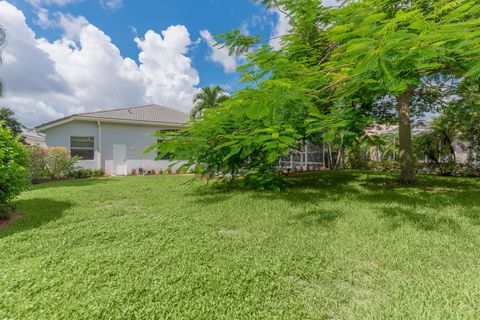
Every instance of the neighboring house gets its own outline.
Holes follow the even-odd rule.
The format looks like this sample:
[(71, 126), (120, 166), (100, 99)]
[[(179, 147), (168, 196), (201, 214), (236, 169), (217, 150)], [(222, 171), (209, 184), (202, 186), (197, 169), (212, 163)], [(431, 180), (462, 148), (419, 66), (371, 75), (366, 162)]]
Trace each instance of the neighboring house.
[(188, 120), (189, 114), (159, 105), (146, 105), (148, 106), (135, 107), (79, 114), (73, 115), (40, 125), (35, 129), (45, 136), (47, 147), (64, 147), (69, 149), (72, 156), (78, 156), (82, 158), (78, 163), (80, 167), (90, 169), (104, 169), (107, 175), (126, 175), (134, 169), (154, 170), (158, 171), (167, 169), (170, 163), (168, 158), (156, 161), (156, 152), (145, 154), (144, 152), (151, 144), (156, 142), (156, 138), (151, 134), (160, 130), (175, 130), (181, 128)]
[(39, 134), (34, 130), (24, 128), (21, 135), (22, 137), (24, 142), (29, 146), (37, 146), (44, 147), (46, 146), (45, 141), (45, 137)]

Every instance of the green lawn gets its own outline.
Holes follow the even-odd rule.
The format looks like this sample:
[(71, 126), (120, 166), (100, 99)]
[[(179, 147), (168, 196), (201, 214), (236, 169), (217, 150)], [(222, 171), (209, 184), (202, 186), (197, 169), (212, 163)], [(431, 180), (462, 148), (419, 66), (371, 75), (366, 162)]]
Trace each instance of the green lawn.
[(24, 217), (0, 231), (0, 319), (217, 319), (272, 319), (424, 319), (474, 319), (480, 316), (480, 180), (425, 177), (422, 187), (398, 188), (392, 176), (345, 172), (295, 175), (290, 180), (294, 186), (288, 192), (276, 194), (199, 188), (205, 183), (178, 176), (111, 178), (55, 182), (37, 186), (22, 195), (15, 204)]

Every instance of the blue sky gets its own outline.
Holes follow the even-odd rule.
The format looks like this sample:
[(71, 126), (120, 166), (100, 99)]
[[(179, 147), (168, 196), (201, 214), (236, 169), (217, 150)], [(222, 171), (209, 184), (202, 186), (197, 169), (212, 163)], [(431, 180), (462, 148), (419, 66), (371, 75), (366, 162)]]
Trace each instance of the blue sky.
[(109, 0), (2, 0), (0, 4), (0, 24), (6, 27), (9, 41), (3, 51), (4, 63), (0, 68), (0, 75), (6, 87), (5, 95), (0, 100), (0, 104), (12, 108), (23, 122), (30, 126), (59, 117), (74, 113), (146, 103), (161, 103), (187, 112), (191, 107), (191, 97), (198, 88), (214, 84), (219, 84), (232, 91), (237, 87), (238, 75), (233, 69), (241, 63), (241, 59), (230, 57), (223, 51), (212, 47), (213, 41), (211, 36), (237, 28), (252, 34), (258, 34), (265, 38), (286, 31), (288, 23), (279, 13), (270, 11), (250, 0), (163, 0), (159, 1)]
[[(111, 37), (114, 44), (119, 48), (122, 55), (137, 60), (139, 51), (134, 41), (134, 36), (143, 36), (147, 30), (161, 31), (172, 25), (184, 25), (190, 33), (192, 40), (200, 39), (200, 31), (205, 29), (210, 31), (213, 36), (234, 29), (247, 28), (250, 33), (259, 34), (267, 38), (274, 30), (274, 25), (278, 19), (276, 14), (268, 11), (262, 6), (251, 0), (162, 0), (158, 1), (136, 0), (123, 0), (116, 8), (109, 8), (103, 5), (97, 0), (84, 0), (61, 5), (54, 3), (46, 3), (41, 7), (49, 10), (50, 14), (60, 12), (77, 16), (83, 16), (92, 24), (98, 27)], [(208, 60), (208, 45), (204, 42), (188, 54), (193, 59), (193, 65), (200, 73), (200, 86), (206, 86), (212, 84), (227, 84), (233, 87), (236, 83), (237, 75), (224, 73), (222, 66)], [(38, 36), (54, 41), (62, 36), (62, 30), (58, 28), (42, 28), (37, 23), (37, 7), (29, 1), (9, 1), (23, 11), (30, 26)]]

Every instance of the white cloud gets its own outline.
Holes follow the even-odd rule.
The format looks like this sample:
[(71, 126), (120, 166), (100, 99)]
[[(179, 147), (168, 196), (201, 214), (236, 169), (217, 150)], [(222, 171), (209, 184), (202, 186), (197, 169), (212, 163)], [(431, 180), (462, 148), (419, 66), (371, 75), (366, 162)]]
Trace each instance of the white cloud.
[(115, 10), (123, 6), (123, 0), (100, 0), (102, 7), (108, 10)]
[(139, 57), (140, 64), (129, 58), (122, 57), (120, 51), (106, 34), (84, 18), (58, 14), (55, 23), (63, 29), (63, 37), (53, 42), (43, 38), (38, 39), (26, 23), (24, 13), (6, 1), (0, 1), (0, 23), (6, 28), (8, 36), (7, 45), (4, 50), (4, 63), (0, 68), (1, 76), (5, 86), (4, 97), (0, 98), (0, 105), (12, 108), (17, 114), (20, 120), (29, 126), (37, 125), (43, 122), (74, 113), (148, 103), (161, 103), (187, 111), (191, 106), (191, 100), (199, 82), (199, 77), (187, 55), (191, 41), (187, 29), (183, 26), (172, 26), (158, 34), (153, 31), (148, 31), (143, 39), (137, 38), (135, 40), (140, 50)]
[(248, 35), (246, 36), (250, 35), (249, 24), (248, 22), (243, 22), (240, 27), (239, 30), (243, 35)]
[(46, 28), (52, 27), (54, 25), (54, 21), (51, 20), (49, 16), (49, 12), (47, 9), (43, 8), (39, 8), (36, 12), (37, 16), (37, 19), (33, 22), (36, 24), (45, 29)]
[(203, 38), (210, 48), (210, 51), (208, 57), (209, 60), (222, 65), (226, 73), (231, 73), (235, 72), (238, 65), (238, 58), (232, 55), (229, 55), (229, 52), (227, 48), (220, 48), (214, 46), (216, 42), (211, 34), (208, 30), (201, 30), (200, 33), (201, 37)]
[(192, 66), (191, 59), (186, 56), (192, 42), (185, 26), (178, 25), (172, 26), (158, 34), (151, 30), (147, 31), (143, 40), (137, 37), (135, 41), (141, 50), (139, 57), (140, 64), (139, 69), (139, 76), (143, 83), (146, 89), (146, 99), (153, 101), (159, 101), (165, 104), (175, 106), (180, 109), (186, 111), (190, 109), (195, 87), (200, 82), (198, 73)]
[(282, 12), (275, 8), (275, 12), (278, 19), (273, 31), (272, 38), (269, 43), (273, 48), (277, 50), (280, 49), (281, 43), (281, 37), (287, 34), (291, 28), (291, 26), (289, 22), (289, 19), (286, 14)]
[(29, 3), (37, 7), (45, 5), (53, 5), (51, 4), (63, 6), (72, 3), (81, 1), (83, 0), (25, 0)]
[(74, 111), (81, 112), (91, 108), (105, 108), (146, 102), (144, 95), (145, 89), (140, 80), (137, 66), (134, 61), (128, 58), (124, 59), (121, 55), (119, 49), (113, 44), (108, 36), (96, 27), (92, 25), (83, 17), (75, 17), (62, 15), (59, 22), (65, 31), (65, 36), (61, 39), (51, 43), (45, 39), (38, 40), (39, 47), (46, 52), (54, 63), (57, 73), (61, 75), (69, 85), (73, 93), (71, 97)]
[[(85, 0), (25, 0), (33, 6), (37, 8), (41, 8), (47, 6), (54, 5), (61, 6), (65, 6), (72, 3), (81, 2)], [(101, 6), (106, 10), (113, 11), (122, 7), (123, 5), (123, 0), (98, 0)]]

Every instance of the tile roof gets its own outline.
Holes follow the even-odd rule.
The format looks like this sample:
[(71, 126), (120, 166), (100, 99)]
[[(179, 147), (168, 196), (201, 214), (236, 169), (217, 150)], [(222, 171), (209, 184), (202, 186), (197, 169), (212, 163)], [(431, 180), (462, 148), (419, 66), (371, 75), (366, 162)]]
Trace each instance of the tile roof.
[(151, 123), (154, 122), (162, 123), (181, 124), (188, 122), (189, 117), (188, 113), (180, 111), (164, 106), (151, 104), (153, 105), (149, 105), (136, 107), (131, 107), (93, 112), (76, 114), (42, 124), (36, 127), (37, 129), (45, 126), (49, 126), (61, 121), (71, 119), (79, 119), (83, 118), (88, 119), (109, 120), (132, 121), (140, 122), (143, 121)]
[(104, 119), (122, 120), (143, 121), (151, 122), (170, 123), (182, 124), (187, 122), (189, 117), (188, 114), (183, 112), (159, 105), (145, 105), (147, 106), (134, 107), (101, 111), (78, 114), (74, 117), (80, 117)]

